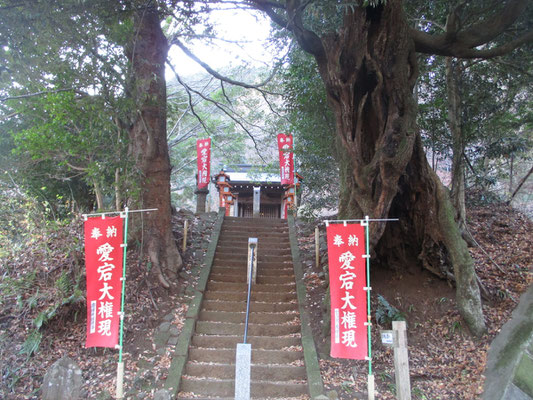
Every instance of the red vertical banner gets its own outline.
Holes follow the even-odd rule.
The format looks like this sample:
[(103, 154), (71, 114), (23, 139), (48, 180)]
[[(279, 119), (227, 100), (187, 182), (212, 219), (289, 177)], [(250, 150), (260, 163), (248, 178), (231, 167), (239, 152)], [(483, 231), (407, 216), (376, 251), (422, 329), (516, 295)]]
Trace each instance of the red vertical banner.
[(123, 271), (122, 265), (123, 261), (123, 218), (119, 217), (106, 218), (96, 217), (85, 220), (85, 249), (87, 296), (87, 332), (86, 347), (114, 347), (118, 344), (119, 332), (122, 285), (121, 279)]
[(281, 184), (283, 185), (294, 184), (294, 169), (293, 146), (293, 139), (292, 135), (278, 134), (277, 137), (279, 154), (280, 170)]
[(336, 223), (327, 225), (327, 235), (331, 305), (331, 357), (365, 360), (368, 355), (368, 329), (365, 323), (367, 319), (367, 295), (365, 290), (366, 282), (366, 261), (364, 257), (365, 251), (365, 234), (364, 227), (359, 224), (348, 224)]
[(210, 155), (211, 139), (209, 138), (207, 139), (201, 139), (197, 140), (197, 181), (198, 189), (201, 189), (207, 187), (209, 183), (210, 169)]

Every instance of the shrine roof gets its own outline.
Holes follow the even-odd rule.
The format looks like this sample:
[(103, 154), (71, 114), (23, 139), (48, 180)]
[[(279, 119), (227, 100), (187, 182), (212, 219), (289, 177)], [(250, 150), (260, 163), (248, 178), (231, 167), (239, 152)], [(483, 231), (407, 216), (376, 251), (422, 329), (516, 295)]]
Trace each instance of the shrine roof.
[(245, 183), (268, 184), (280, 184), (281, 180), (279, 172), (275, 172), (263, 166), (257, 166), (242, 164), (237, 165), (224, 166), (224, 171), (229, 177), (231, 183)]

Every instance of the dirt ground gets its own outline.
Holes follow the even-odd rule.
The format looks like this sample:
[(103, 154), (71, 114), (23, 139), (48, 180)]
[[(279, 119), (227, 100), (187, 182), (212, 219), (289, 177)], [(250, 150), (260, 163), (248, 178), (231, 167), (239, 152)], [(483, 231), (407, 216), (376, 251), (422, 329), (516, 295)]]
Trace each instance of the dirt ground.
[[(372, 349), (372, 367), (379, 399), (395, 399), (395, 388), (393, 357), (392, 350), (381, 345), (380, 329), (392, 329), (390, 322), (382, 325), (375, 320), (379, 294), (407, 320), (410, 373), (413, 399), (479, 399), (483, 390), (486, 356), (490, 343), (510, 316), (521, 295), (533, 281), (531, 249), (533, 226), (527, 218), (504, 205), (477, 206), (470, 211), (469, 228), (478, 245), (470, 249), (476, 265), (476, 270), (485, 289), (483, 310), (485, 314), (488, 331), (479, 340), (472, 337), (457, 311), (455, 299), (455, 289), (450, 283), (423, 269), (407, 268), (408, 272), (401, 273), (395, 270), (371, 269)], [(323, 319), (325, 310), (323, 302), (327, 286), (323, 262), (319, 268), (315, 267), (314, 244), (314, 230), (316, 223), (311, 224), (299, 223), (299, 240), (308, 291), (309, 311), (312, 317), (313, 332), (320, 356), (321, 370), (327, 390), (335, 390), (341, 399), (366, 398), (368, 362), (329, 358), (329, 338), (324, 335)], [(319, 224), (322, 242), (325, 235), (325, 227)], [(323, 244), (321, 258), (325, 259), (325, 248)]]

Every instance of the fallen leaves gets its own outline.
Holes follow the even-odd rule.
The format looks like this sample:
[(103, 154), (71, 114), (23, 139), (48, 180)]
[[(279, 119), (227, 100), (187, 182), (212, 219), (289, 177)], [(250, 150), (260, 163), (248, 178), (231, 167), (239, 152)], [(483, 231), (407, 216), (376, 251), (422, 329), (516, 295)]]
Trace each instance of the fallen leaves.
[[(470, 248), (480, 280), (490, 293), (491, 299), (483, 305), (488, 331), (479, 341), (472, 338), (458, 312), (452, 292), (445, 282), (429, 275), (396, 277), (394, 273), (386, 272), (390, 276), (386, 280), (373, 282), (372, 310), (376, 310), (376, 294), (386, 294), (387, 299), (407, 316), (410, 372), (413, 399), (478, 399), (483, 390), (486, 355), (490, 344), (504, 323), (508, 320), (522, 293), (533, 281), (531, 252), (530, 247), (533, 242), (533, 225), (525, 216), (504, 205), (493, 204), (469, 210), (470, 214), (468, 227), (481, 247)], [(336, 390), (341, 399), (366, 398), (368, 364), (364, 361), (332, 359), (327, 356), (327, 339), (323, 335), (323, 300), (326, 293), (325, 271), (315, 268), (314, 224), (299, 223), (299, 231), (305, 234), (299, 238), (301, 256), (305, 271), (304, 278), (307, 288), (307, 301), (313, 333), (321, 355), (319, 363), (326, 388)], [(394, 399), (395, 385), (392, 349), (380, 346), (379, 325), (373, 321), (372, 338), (372, 365), (379, 399)], [(322, 266), (327, 265), (326, 253), (321, 251)], [(321, 226), (321, 237), (326, 235)]]

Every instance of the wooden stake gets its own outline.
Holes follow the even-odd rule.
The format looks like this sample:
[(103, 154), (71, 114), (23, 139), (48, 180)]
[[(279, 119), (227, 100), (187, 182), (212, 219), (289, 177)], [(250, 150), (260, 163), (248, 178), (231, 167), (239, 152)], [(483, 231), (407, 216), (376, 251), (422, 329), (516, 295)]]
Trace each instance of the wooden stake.
[(123, 399), (124, 397), (123, 392), (123, 388), (124, 368), (124, 362), (118, 362), (117, 367), (117, 372), (116, 393), (116, 399)]
[(318, 269), (320, 266), (320, 253), (319, 238), (320, 240), (319, 231), (319, 226), (315, 227), (315, 252), (316, 268)]
[(367, 390), (368, 388), (368, 400), (374, 400), (375, 398), (375, 384), (374, 375), (368, 375)]
[(185, 253), (186, 249), (187, 242), (188, 224), (188, 220), (185, 220), (184, 225), (183, 245), (182, 249), (182, 253)]
[(409, 371), (408, 350), (407, 346), (406, 325), (406, 321), (393, 321), (392, 323), (395, 336), (394, 356), (395, 376), (397, 399), (400, 400), (411, 400), (410, 376)]

